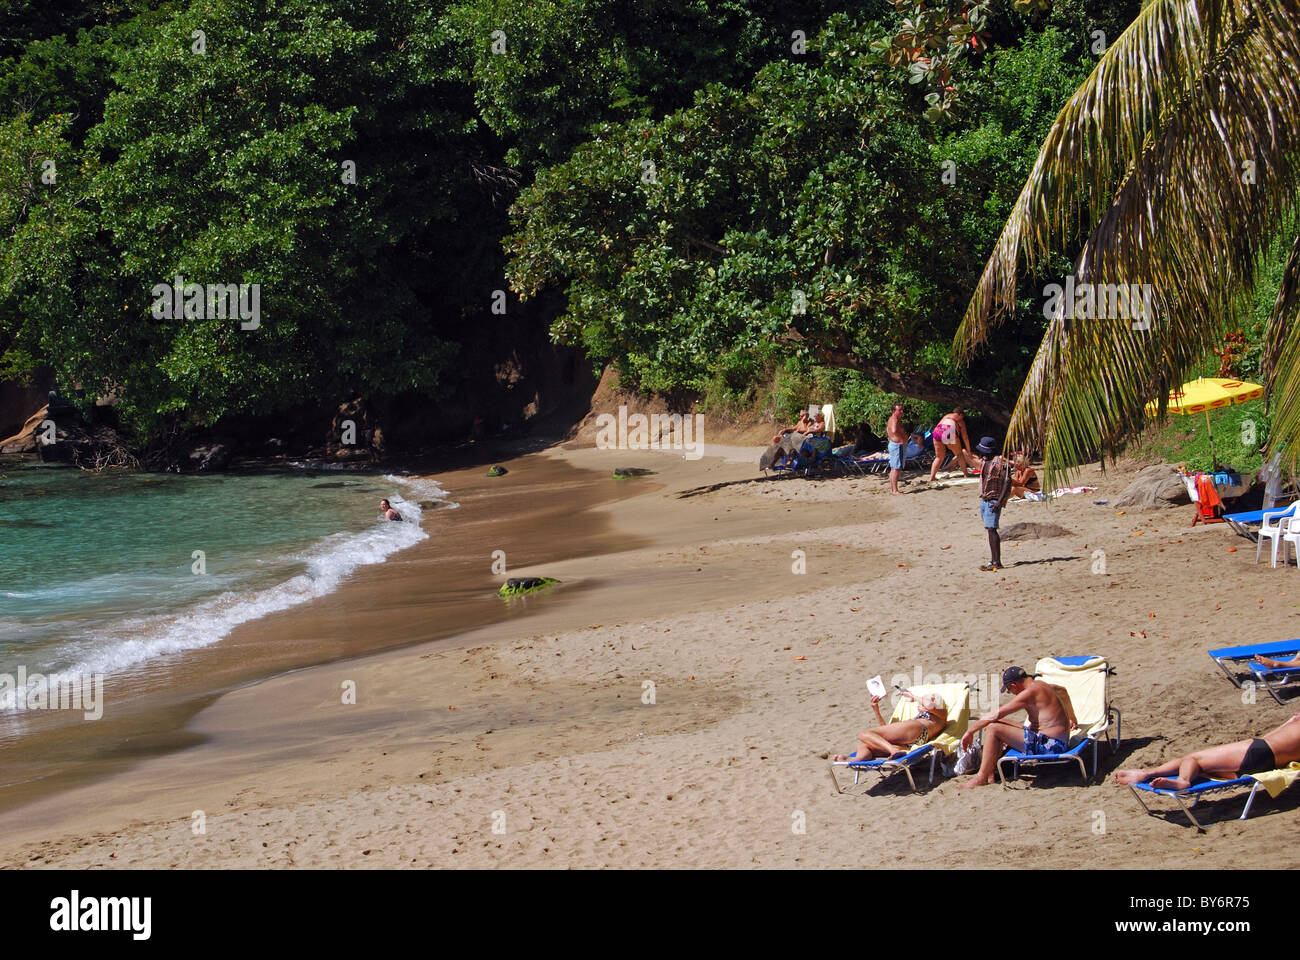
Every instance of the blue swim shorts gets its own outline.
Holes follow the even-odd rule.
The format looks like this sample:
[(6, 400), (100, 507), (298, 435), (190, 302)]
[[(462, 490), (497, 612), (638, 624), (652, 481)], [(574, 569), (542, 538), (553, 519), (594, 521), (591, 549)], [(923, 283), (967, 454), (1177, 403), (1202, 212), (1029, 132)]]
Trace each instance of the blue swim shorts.
[(904, 444), (892, 441), (888, 441), (888, 452), (889, 462), (891, 469), (903, 470), (905, 448)]
[(1058, 755), (1065, 752), (1068, 748), (1068, 744), (1060, 739), (1043, 736), (1039, 732), (1026, 728), (1025, 733), (1025, 745), (1022, 753), (1029, 755)]
[(997, 507), (996, 503), (990, 501), (980, 500), (980, 513), (985, 529), (997, 529), (999, 525), (1001, 507)]

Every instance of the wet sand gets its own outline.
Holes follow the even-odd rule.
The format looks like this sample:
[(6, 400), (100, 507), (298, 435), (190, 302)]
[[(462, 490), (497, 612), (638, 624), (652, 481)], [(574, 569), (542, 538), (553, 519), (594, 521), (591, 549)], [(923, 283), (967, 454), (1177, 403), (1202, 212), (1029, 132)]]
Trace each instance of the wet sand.
[[(884, 478), (725, 484), (755, 475), (749, 453), (690, 462), (664, 454), (621, 455), (620, 461), (657, 470), (631, 498), (593, 508), (609, 525), (601, 553), (511, 562), (511, 575), (554, 575), (564, 582), (548, 594), (524, 598), (519, 615), (430, 642), (304, 669), (229, 692), (195, 715), (184, 729), (198, 744), (2, 815), (4, 863), (14, 866), (457, 866), (1180, 867), (1293, 866), (1300, 856), (1276, 845), (1276, 832), (1293, 822), (1300, 795), (1258, 799), (1250, 821), (1237, 822), (1241, 799), (1210, 807), (1211, 833), (1200, 836), (1173, 817), (1145, 815), (1125, 789), (1060, 773), (1012, 785), (963, 792), (950, 780), (912, 794), (895, 782), (844, 796), (831, 791), (825, 756), (848, 749), (869, 715), (863, 681), (874, 674), (987, 675), (1049, 655), (1104, 654), (1116, 668), (1110, 695), (1123, 712), (1124, 745), (1103, 767), (1150, 765), (1200, 746), (1264, 732), (1293, 713), (1265, 698), (1247, 704), (1204, 653), (1210, 647), (1295, 634), (1296, 573), (1254, 564), (1254, 548), (1221, 526), (1190, 528), (1191, 508), (1124, 514), (1092, 500), (1114, 498), (1132, 470), (1080, 476), (1099, 490), (1046, 504), (1012, 503), (1003, 522), (1051, 522), (1067, 529), (1067, 536), (1007, 542), (1003, 573), (980, 573), (986, 547), (969, 485), (888, 495)], [(392, 577), (358, 578), (331, 599), (245, 628), (247, 643), (282, 636), (419, 637), (430, 615), (416, 597), (431, 568), (412, 551), (391, 558)], [(543, 457), (604, 474), (613, 462), (603, 450), (556, 450)], [(489, 532), (466, 553), (484, 565), (498, 539)], [(355, 684), (356, 704), (342, 702), (347, 683)]]

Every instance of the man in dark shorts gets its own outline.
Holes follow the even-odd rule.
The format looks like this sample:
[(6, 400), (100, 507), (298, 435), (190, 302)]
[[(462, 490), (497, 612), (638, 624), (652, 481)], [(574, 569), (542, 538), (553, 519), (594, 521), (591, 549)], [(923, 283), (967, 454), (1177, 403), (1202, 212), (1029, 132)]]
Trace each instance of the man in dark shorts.
[(387, 499), (382, 499), (380, 503), (385, 519), (389, 521), (403, 521), (402, 515), (392, 508)]
[(1127, 785), (1146, 782), (1159, 789), (1182, 790), (1205, 778), (1229, 779), (1281, 768), (1300, 760), (1300, 713), (1296, 713), (1283, 724), (1261, 737), (1203, 749), (1150, 769), (1118, 770), (1114, 775), (1115, 782)]
[[(975, 777), (961, 786), (966, 789), (993, 782), (996, 762), (1007, 747), (1032, 755), (1057, 755), (1067, 751), (1070, 731), (1078, 724), (1066, 688), (1037, 679), (1017, 665), (1004, 670), (1001, 691), (1013, 694), (1013, 699), (971, 724), (961, 742), (962, 748), (969, 748), (977, 731), (984, 730), (981, 763)], [(1020, 710), (1027, 712), (1030, 722), (1028, 727), (1001, 719)]]
[(996, 444), (992, 437), (984, 436), (975, 449), (984, 459), (981, 469), (979, 486), (981, 519), (988, 535), (990, 551), (990, 563), (979, 567), (983, 571), (996, 571), (1002, 569), (998, 526), (1001, 512), (1011, 494), (1013, 477), (1011, 464), (1004, 456), (996, 455)]

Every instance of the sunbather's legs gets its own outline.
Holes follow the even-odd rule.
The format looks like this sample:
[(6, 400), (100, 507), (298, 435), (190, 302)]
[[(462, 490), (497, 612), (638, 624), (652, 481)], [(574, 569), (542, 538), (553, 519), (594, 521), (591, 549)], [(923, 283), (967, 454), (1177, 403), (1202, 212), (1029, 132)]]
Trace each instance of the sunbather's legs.
[(1008, 747), (1024, 750), (1024, 726), (1006, 721), (998, 720), (982, 728), (983, 748), (980, 768), (972, 779), (962, 784), (962, 789), (988, 784), (993, 781), (997, 760)]
[(931, 465), (930, 482), (935, 480), (940, 467), (947, 456), (947, 448), (941, 441), (936, 438), (932, 437), (932, 441), (935, 449), (935, 458)]
[[(886, 758), (903, 751), (920, 735), (919, 723), (915, 721), (904, 721), (863, 731), (857, 736), (860, 742), (855, 759)], [(847, 760), (847, 755), (838, 755), (832, 759), (838, 761)]]
[(1220, 777), (1231, 777), (1236, 775), (1251, 744), (1249, 739), (1230, 744), (1212, 747), (1187, 755), (1150, 769), (1119, 770), (1114, 775), (1115, 782), (1122, 784), (1130, 784), (1149, 781), (1152, 786), (1164, 789), (1187, 789), (1199, 776)]

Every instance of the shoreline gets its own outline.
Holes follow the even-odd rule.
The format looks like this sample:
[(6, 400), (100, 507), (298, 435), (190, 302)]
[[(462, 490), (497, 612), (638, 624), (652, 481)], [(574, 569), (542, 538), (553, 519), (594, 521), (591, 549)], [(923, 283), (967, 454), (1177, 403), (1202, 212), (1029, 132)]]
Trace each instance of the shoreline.
[[(501, 534), (507, 546), (520, 538), (537, 540), (545, 520), (529, 516), (530, 509), (572, 511), (575, 537), (557, 555), (603, 549), (609, 534), (604, 521), (573, 496), (572, 487), (595, 479), (557, 464), (537, 469), (527, 461), (536, 454), (522, 453), (509, 464), (523, 463), (533, 478), (522, 480), (534, 502), (532, 508), (512, 505), (510, 496), (500, 496), (503, 478), (488, 480), (469, 466), (436, 477), (457, 484), (471, 504), (468, 511), (443, 507), (426, 511), (422, 527), (428, 536), (371, 564), (359, 566), (332, 591), (238, 624), (217, 643), (163, 656), (106, 684), (106, 716), (89, 727), (54, 713), (31, 715), (29, 728), (0, 747), (9, 776), (0, 786), (0, 810), (14, 809), (73, 786), (113, 774), (143, 758), (183, 749), (198, 741), (184, 729), (192, 717), (224, 694), (282, 673), (365, 655), (368, 651), (434, 640), (512, 615), (495, 596), (485, 557), (481, 572), (459, 558), (442, 556), (447, 550), (464, 552), (469, 529), (486, 523), (512, 528)], [(441, 616), (440, 624), (411, 639), (390, 635), (349, 636), (329, 627), (327, 621), (349, 607), (365, 605), (365, 593), (375, 583), (403, 575), (401, 571), (437, 556), (434, 568), (446, 596), (433, 599), (428, 608)], [(398, 477), (407, 486), (433, 477)], [(611, 487), (603, 500), (627, 495)], [(363, 474), (382, 483), (384, 474)]]
[[(1272, 852), (1270, 813), (1295, 808), (1295, 797), (1263, 803), (1249, 822), (1216, 821), (1208, 838), (1139, 812), (1125, 790), (1059, 777), (1042, 786), (960, 792), (950, 780), (912, 795), (895, 787), (836, 797), (826, 781), (826, 754), (844, 750), (869, 714), (861, 684), (874, 673), (987, 674), (1046, 655), (1102, 654), (1117, 668), (1110, 694), (1125, 715), (1120, 764), (1144, 763), (1274, 726), (1286, 713), (1271, 702), (1245, 705), (1204, 655), (1228, 624), (1243, 636), (1273, 637), (1296, 604), (1259, 602), (1288, 584), (1217, 528), (1189, 528), (1183, 510), (1126, 515), (1078, 497), (1010, 507), (1005, 521), (1051, 522), (1070, 529), (1063, 538), (1009, 542), (1002, 576), (977, 572), (984, 539), (966, 486), (888, 497), (881, 477), (721, 486), (686, 498), (678, 494), (754, 475), (754, 467), (709, 456), (688, 466), (663, 455), (622, 454), (619, 461), (656, 470), (659, 489), (594, 509), (610, 516), (615, 546), (644, 542), (626, 549), (511, 569), (511, 575), (555, 574), (571, 604), (526, 596), (528, 614), (428, 643), (296, 671), (227, 693), (195, 716), (186, 731), (203, 742), (184, 751), (145, 760), (89, 789), (63, 791), (38, 807), (1, 813), (9, 866), (791, 866), (932, 865), (936, 856), (947, 866), (1230, 866), (1244, 854)], [(613, 462), (595, 450), (555, 449), (546, 454), (579, 467)], [(1207, 550), (1219, 560), (1220, 596), (1196, 582)], [(1121, 470), (1095, 479), (1099, 500), (1121, 489), (1127, 475)], [(356, 683), (357, 704), (340, 706), (338, 691), (346, 679)], [(1089, 557), (1104, 548), (1110, 572), (1093, 574)], [(792, 575), (794, 552), (803, 551), (807, 575)], [(791, 832), (792, 816), (802, 813), (805, 833)], [(1094, 833), (1098, 810), (1109, 827)]]

